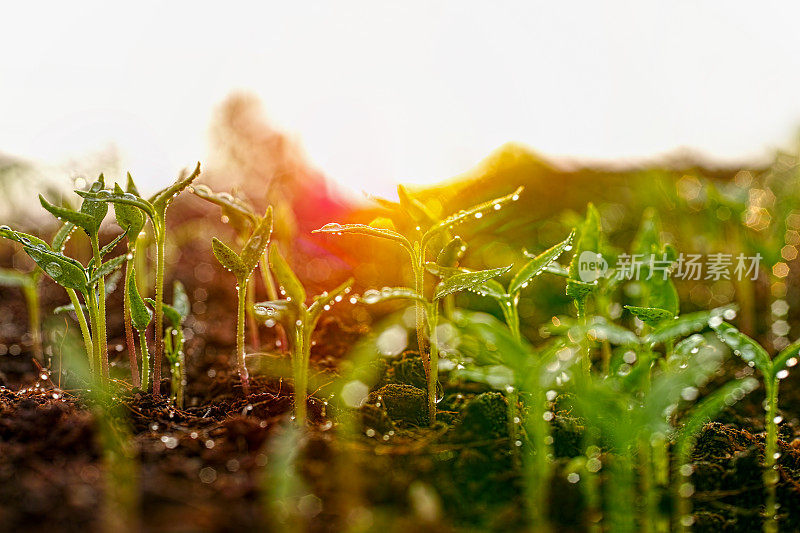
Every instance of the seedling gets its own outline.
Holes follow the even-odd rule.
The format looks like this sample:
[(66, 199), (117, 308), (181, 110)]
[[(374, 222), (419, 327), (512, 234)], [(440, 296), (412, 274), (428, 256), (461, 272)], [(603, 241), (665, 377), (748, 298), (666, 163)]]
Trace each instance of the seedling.
[(398, 299), (410, 299), (422, 306), (429, 333), (429, 367), (426, 375), (428, 399), (429, 420), (431, 425), (435, 423), (438, 392), (438, 378), (439, 352), (437, 326), (438, 326), (440, 301), (446, 297), (465, 290), (478, 292), (487, 281), (510, 270), (511, 266), (471, 272), (456, 272), (444, 278), (434, 289), (433, 297), (429, 299), (423, 295), (411, 289), (403, 287), (391, 288), (387, 287), (380, 290), (372, 289), (364, 292), (360, 301), (369, 304), (375, 304)]
[[(90, 241), (93, 254), (93, 259), (89, 266), (91, 270), (86, 274), (94, 278), (94, 271), (101, 272), (103, 268), (102, 259), (103, 255), (99, 243), (99, 229), (109, 209), (106, 204), (85, 198), (79, 211), (53, 205), (39, 195), (41, 205), (60, 220), (65, 220), (84, 230)], [(105, 289), (104, 277), (109, 271), (96, 277), (97, 293), (92, 289), (87, 292), (93, 305), (89, 305), (90, 315), (94, 315), (93, 327), (92, 331), (98, 354), (97, 358), (101, 367), (103, 376), (108, 378), (108, 352), (106, 328)], [(102, 190), (104, 186), (103, 174), (92, 185), (89, 192), (94, 193)], [(114, 240), (111, 247), (104, 247), (109, 252), (118, 241)], [(117, 260), (116, 268), (121, 263)]]
[(237, 280), (236, 289), (238, 298), (237, 327), (237, 350), (238, 370), (245, 395), (249, 395), (249, 375), (245, 363), (244, 330), (246, 299), (247, 286), (251, 276), (261, 257), (269, 244), (272, 228), (272, 210), (270, 205), (242, 249), (241, 256), (216, 238), (212, 238), (212, 246), (214, 254), (218, 260), (228, 271), (233, 272)]
[[(223, 220), (230, 224), (236, 232), (241, 245), (245, 243), (259, 223), (261, 218), (256, 213), (252, 206), (243, 200), (225, 192), (220, 193), (214, 192), (208, 187), (204, 185), (195, 185), (189, 189), (197, 196), (220, 207), (223, 215)], [(251, 332), (253, 348), (257, 349), (259, 345), (257, 326), (254, 314), (255, 288), (252, 279), (247, 288), (247, 301), (246, 312)], [(259, 260), (259, 270), (269, 300), (277, 300), (278, 296), (274, 281), (270, 272), (266, 250)], [(282, 347), (286, 346), (286, 338), (282, 326), (278, 325), (278, 336)]]
[(777, 506), (776, 489), (780, 476), (775, 462), (780, 455), (777, 451), (777, 426), (782, 420), (777, 407), (779, 382), (788, 376), (790, 368), (796, 365), (800, 356), (800, 340), (781, 350), (773, 359), (760, 344), (731, 325), (722, 321), (721, 317), (711, 323), (712, 328), (716, 331), (720, 339), (750, 366), (754, 366), (761, 373), (766, 392), (765, 409), (766, 442), (765, 447), (763, 480), (766, 492), (764, 528), (765, 533), (774, 533), (778, 532), (777, 519)]
[[(61, 220), (66, 221), (53, 240), (52, 247), (39, 238), (12, 230), (6, 226), (0, 228), (2, 236), (20, 243), (26, 252), (48, 276), (66, 289), (78, 317), (88, 356), (96, 375), (108, 377), (108, 360), (105, 327), (105, 277), (120, 267), (125, 257), (116, 257), (104, 263), (103, 259), (119, 242), (120, 236), (101, 249), (99, 245), (98, 231), (108, 207), (92, 200), (84, 200), (79, 211), (53, 205), (40, 196), (40, 202), (45, 209)], [(89, 237), (92, 246), (93, 256), (87, 267), (62, 253), (64, 245), (75, 227), (81, 227)], [(83, 294), (90, 317), (92, 329), (90, 333), (76, 292)], [(102, 174), (90, 190), (99, 191), (104, 185)]]
[(167, 210), (174, 198), (190, 185), (200, 175), (200, 162), (192, 173), (178, 179), (171, 185), (156, 193), (148, 201), (131, 191), (123, 193), (107, 191), (102, 189), (76, 192), (87, 200), (92, 200), (96, 203), (104, 202), (109, 203), (130, 205), (139, 209), (150, 219), (155, 237), (157, 250), (156, 267), (155, 300), (155, 348), (156, 352), (154, 365), (153, 394), (154, 398), (160, 398), (161, 364), (164, 347), (163, 342), (163, 288), (165, 273), (166, 225)]
[[(520, 331), (518, 305), (520, 294), (532, 281), (547, 269), (563, 252), (571, 249), (570, 245), (574, 234), (574, 230), (565, 240), (536, 256), (526, 263), (513, 277), (507, 289), (496, 279), (490, 279), (477, 290), (478, 294), (491, 297), (496, 300), (502, 311), (507, 326), (514, 339), (521, 342), (522, 338)], [(512, 446), (517, 440), (517, 420), (521, 419), (518, 405), (519, 401), (516, 388), (512, 385), (506, 390), (509, 407), (508, 419)], [(465, 269), (449, 268), (441, 264), (441, 259), (448, 260), (451, 254), (440, 254), (440, 262), (427, 264), (429, 272), (439, 275), (444, 278), (460, 272), (469, 272)]]
[(291, 358), (294, 382), (294, 402), (295, 418), (301, 427), (305, 426), (306, 420), (307, 385), (312, 334), (322, 313), (329, 310), (335, 303), (342, 301), (343, 297), (350, 292), (353, 280), (349, 279), (331, 291), (315, 296), (310, 306), (306, 305), (307, 294), (303, 286), (276, 246), (272, 246), (269, 251), (270, 265), (273, 273), (280, 286), (280, 290), (285, 299), (257, 303), (255, 308), (258, 315), (265, 318), (268, 323), (282, 322), (288, 331), (292, 331)]
[[(125, 273), (123, 303), (123, 310), (126, 339), (130, 363), (132, 382), (133, 386), (138, 388), (142, 386), (137, 363), (134, 337), (133, 333), (131, 311), (131, 301), (130, 288), (132, 279), (135, 287), (135, 281), (133, 264), (136, 259), (139, 236), (144, 227), (145, 217), (141, 210), (133, 206), (122, 203), (114, 203), (115, 218), (118, 224), (124, 230), (127, 241), (127, 253), (125, 265)], [(130, 194), (140, 196), (130, 173), (128, 173), (126, 190)], [(125, 195), (119, 184), (115, 184), (114, 193), (118, 195)]]
[[(424, 274), (428, 248), (435, 239), (443, 240), (444, 236), (455, 226), (471, 219), (479, 219), (489, 212), (499, 210), (505, 205), (518, 200), (524, 187), (520, 187), (513, 193), (458, 212), (442, 220), (422, 220), (430, 216), (424, 212), (418, 213), (421, 204), (407, 196), (401, 196), (401, 200), (406, 204), (405, 211), (410, 214), (417, 213), (413, 218), (421, 221), (408, 235), (404, 235), (385, 225), (384, 221), (373, 221), (372, 225), (330, 223), (313, 232), (335, 234), (358, 234), (392, 241), (400, 245), (409, 254), (414, 280), (414, 290), (399, 289), (398, 298), (404, 292), (415, 300), (416, 320), (416, 330), (420, 356), (423, 360), (428, 384), (430, 421), (435, 422), (435, 401), (437, 384), (436, 377), (438, 373), (433, 360), (438, 357), (432, 337), (436, 332), (429, 325), (436, 322), (436, 317), (426, 310)], [(426, 331), (426, 315), (428, 324), (427, 333), (431, 345), (430, 352), (426, 355), (425, 345)], [(388, 202), (389, 207), (395, 205)]]
[[(658, 489), (653, 482), (666, 484), (669, 476), (668, 464), (653, 455), (656, 442), (662, 451), (666, 451), (665, 438), (675, 430), (669, 423), (680, 400), (692, 400), (697, 394), (697, 387), (706, 382), (720, 367), (722, 359), (719, 351), (705, 344), (701, 338), (688, 340), (666, 364), (662, 365), (649, 382), (641, 379), (642, 375), (649, 373), (652, 360), (644, 356), (624, 371), (605, 378), (592, 377), (587, 381), (579, 382), (573, 402), (579, 413), (586, 418), (589, 425), (596, 428), (613, 453), (608, 462), (607, 500), (609, 529), (615, 531), (636, 531), (636, 481), (634, 475), (634, 457), (638, 462), (641, 482), (642, 508), (641, 526), (647, 530), (664, 530), (669, 522), (658, 511)], [(699, 417), (714, 413), (707, 411), (693, 416), (684, 428), (684, 436), (697, 431)], [(733, 386), (739, 399), (752, 387), (748, 382), (741, 381)], [(587, 460), (586, 468), (596, 471), (601, 466), (598, 459), (591, 459), (595, 464), (593, 468)], [(732, 394), (734, 389), (725, 389), (725, 394)]]
[[(146, 391), (149, 385), (150, 371), (150, 356), (147, 341), (146, 331), (153, 318), (153, 312), (149, 309), (140, 295), (136, 284), (135, 269), (131, 267), (130, 274), (126, 282), (126, 292), (128, 296), (130, 306), (129, 311), (133, 327), (137, 330), (139, 337), (141, 353), (141, 388)], [(133, 361), (134, 367), (136, 364), (135, 355), (134, 353)]]
[[(176, 281), (173, 285), (173, 305), (163, 304), (163, 311), (170, 325), (166, 328), (164, 338), (166, 358), (169, 364), (171, 377), (171, 399), (180, 409), (184, 406), (184, 391), (186, 383), (185, 355), (183, 348), (185, 341), (183, 330), (183, 323), (190, 313), (190, 303), (182, 282)], [(156, 305), (154, 301), (148, 297), (147, 301), (151, 306)]]

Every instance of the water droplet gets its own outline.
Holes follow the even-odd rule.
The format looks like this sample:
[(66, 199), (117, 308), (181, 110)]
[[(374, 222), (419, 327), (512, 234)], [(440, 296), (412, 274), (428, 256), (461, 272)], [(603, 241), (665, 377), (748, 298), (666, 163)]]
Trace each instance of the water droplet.
[(45, 270), (49, 276), (56, 280), (63, 274), (63, 268), (57, 263), (53, 262), (45, 265)]

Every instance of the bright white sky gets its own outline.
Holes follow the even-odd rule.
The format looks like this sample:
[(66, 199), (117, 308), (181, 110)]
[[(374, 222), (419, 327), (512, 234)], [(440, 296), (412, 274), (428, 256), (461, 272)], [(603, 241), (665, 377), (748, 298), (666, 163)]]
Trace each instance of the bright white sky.
[(14, 2), (4, 7), (0, 47), (0, 151), (52, 164), (115, 145), (138, 180), (153, 189), (207, 154), (207, 129), (213, 110), (232, 90), (245, 89), (260, 95), (273, 122), (301, 139), (311, 162), (330, 177), (355, 190), (385, 193), (397, 182), (431, 182), (463, 172), (504, 141), (520, 141), (545, 154), (597, 158), (650, 156), (686, 145), (718, 158), (758, 157), (791, 141), (800, 122), (800, 6), (797, 2), (733, 1), (636, 1), (516, 2), (440, 1), (282, 2), (214, 2), (206, 9), (197, 2), (127, 2), (127, 9), (114, 2)]

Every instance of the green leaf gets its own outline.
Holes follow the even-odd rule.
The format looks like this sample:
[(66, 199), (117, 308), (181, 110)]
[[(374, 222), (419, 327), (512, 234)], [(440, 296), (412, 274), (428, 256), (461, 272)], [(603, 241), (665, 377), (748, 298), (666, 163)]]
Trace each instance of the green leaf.
[(774, 373), (778, 372), (784, 368), (789, 360), (793, 358), (800, 358), (800, 340), (797, 340), (779, 352), (779, 354), (773, 359), (772, 364)]
[(240, 256), (249, 276), (258, 264), (266, 249), (269, 244), (272, 230), (273, 214), (272, 207), (268, 206), (264, 215), (258, 222), (253, 232), (246, 243)]
[(580, 236), (575, 247), (575, 251), (569, 266), (569, 279), (572, 281), (582, 281), (579, 274), (581, 255), (586, 252), (597, 254), (601, 254), (601, 237), (602, 231), (599, 213), (593, 204), (589, 203), (587, 207), (586, 218), (580, 229)]
[[(118, 235), (110, 242), (106, 245), (100, 249), (100, 257), (102, 258), (109, 254), (116, 246), (126, 235), (126, 232)], [(87, 268), (91, 271), (95, 265), (95, 260), (93, 256), (87, 265)]]
[[(164, 315), (172, 326), (172, 327), (176, 328), (180, 328), (183, 318), (181, 314), (177, 309), (170, 305), (166, 303), (162, 303), (162, 310)], [(151, 298), (145, 298), (145, 300), (151, 307), (155, 309), (157, 303)]]
[(489, 296), (501, 302), (504, 302), (511, 299), (510, 295), (506, 293), (505, 289), (500, 282), (494, 279), (489, 279), (477, 291), (479, 295), (485, 296)]
[[(545, 271), (551, 274), (566, 278), (570, 277), (569, 276), (568, 268), (560, 264), (553, 262), (545, 267)], [(530, 255), (526, 254), (527, 257), (531, 257)]]
[[(76, 311), (74, 307), (71, 303), (59, 306), (53, 309), (53, 314), (57, 315), (71, 312)], [(84, 313), (88, 311), (87, 307), (83, 304), (80, 304), (81, 309)]]
[(83, 267), (79, 262), (60, 253), (51, 250), (45, 245), (35, 246), (24, 246), (24, 250), (48, 276), (61, 286), (82, 292), (87, 292), (87, 275)]
[(312, 233), (327, 233), (336, 235), (347, 234), (357, 234), (371, 236), (391, 240), (399, 243), (409, 250), (413, 249), (410, 243), (405, 237), (393, 230), (382, 228), (377, 228), (363, 224), (349, 224), (329, 223), (318, 229), (312, 231)]
[(470, 218), (480, 214), (481, 216), (494, 210), (499, 209), (504, 205), (517, 200), (524, 189), (521, 185), (513, 193), (477, 205), (469, 209), (460, 211), (437, 223), (432, 227), (423, 235), (422, 240), (423, 244), (433, 237), (457, 224), (461, 223)]
[(177, 180), (170, 186), (160, 191), (150, 198), (150, 202), (158, 213), (164, 214), (167, 208), (174, 198), (190, 185), (200, 174), (200, 163), (198, 162), (193, 172), (184, 177)]
[(172, 305), (179, 314), (182, 320), (188, 317), (191, 311), (191, 307), (189, 299), (183, 284), (179, 281), (175, 281), (173, 285), (173, 303)]
[(106, 276), (119, 269), (126, 261), (126, 255), (119, 255), (101, 264), (92, 274), (89, 282), (89, 286), (93, 286)]
[(436, 288), (434, 295), (434, 300), (440, 299), (446, 296), (460, 291), (467, 290), (474, 292), (478, 292), (483, 284), (490, 279), (507, 272), (512, 268), (512, 264), (510, 266), (493, 269), (464, 273), (456, 274), (440, 282)]
[(426, 271), (435, 276), (441, 279), (445, 279), (451, 276), (462, 273), (467, 273), (471, 272), (470, 270), (456, 267), (446, 267), (434, 262), (426, 262), (425, 267)]
[(376, 304), (388, 301), (402, 299), (409, 299), (423, 302), (427, 302), (424, 298), (411, 289), (403, 287), (385, 287), (381, 290), (371, 289), (367, 290), (360, 296), (359, 301), (368, 304)]
[(50, 247), (47, 242), (35, 236), (25, 233), (12, 230), (8, 225), (0, 226), (0, 236), (26, 246), (38, 246), (50, 249)]
[(94, 217), (89, 214), (73, 210), (69, 208), (62, 207), (51, 204), (40, 194), (39, 199), (42, 207), (60, 220), (71, 223), (83, 229), (89, 235), (95, 234), (97, 230)]
[(649, 206), (644, 212), (643, 217), (636, 235), (632, 243), (631, 254), (650, 255), (653, 251), (661, 248), (660, 233), (660, 221), (656, 210)]
[(436, 223), (436, 218), (422, 202), (412, 197), (404, 185), (398, 185), (397, 190), (401, 209), (417, 224), (421, 224), (429, 227)]
[(142, 197), (137, 188), (130, 172), (128, 172), (127, 175), (126, 188), (126, 192), (130, 193), (138, 197)]
[[(145, 217), (141, 209), (130, 204), (119, 202), (114, 202), (114, 209), (115, 217), (119, 226), (125, 230), (130, 248), (134, 244), (145, 223)], [(115, 183), (114, 190), (114, 195), (123, 196), (126, 194), (119, 185)]]
[[(96, 235), (99, 231), (101, 225), (108, 211), (108, 206), (106, 203), (85, 198), (80, 207), (80, 212), (90, 216), (93, 222), (91, 226), (85, 229), (89, 235)], [(100, 193), (105, 188), (104, 177), (101, 173), (99, 177), (91, 186), (90, 189), (91, 192)]]
[(717, 334), (722, 342), (728, 345), (734, 353), (748, 363), (753, 362), (758, 369), (766, 376), (772, 376), (772, 363), (768, 353), (757, 342), (729, 324), (722, 322), (718, 324), (711, 323), (711, 326)]
[(467, 248), (465, 242), (460, 237), (456, 236), (447, 243), (438, 254), (436, 261), (437, 264), (443, 267), (455, 267), (463, 256)]
[(233, 273), (239, 282), (243, 282), (247, 276), (247, 269), (238, 254), (217, 238), (213, 236), (212, 241), (212, 250), (215, 256), (222, 266)]
[(602, 341), (606, 341), (616, 345), (635, 345), (640, 344), (641, 340), (634, 333), (627, 329), (609, 322), (605, 318), (597, 316), (593, 318), (587, 326), (583, 327), (578, 326), (579, 329), (583, 329), (587, 337), (591, 340)]
[(589, 294), (596, 289), (598, 285), (596, 282), (590, 283), (570, 278), (567, 280), (566, 291), (566, 295), (572, 299), (578, 301), (582, 301)]
[(671, 312), (664, 309), (645, 307), (640, 307), (625, 305), (624, 308), (628, 310), (639, 319), (646, 324), (652, 327), (656, 327), (657, 325), (665, 320), (675, 318), (675, 315)]
[(566, 294), (577, 302), (583, 302), (588, 294), (595, 290), (598, 286), (597, 280), (585, 281), (580, 278), (580, 265), (581, 257), (584, 253), (601, 254), (601, 237), (602, 231), (599, 213), (592, 203), (588, 203), (585, 221), (581, 227), (579, 239), (569, 266)]
[(53, 238), (50, 248), (56, 251), (63, 252), (63, 250), (67, 241), (70, 237), (76, 226), (70, 222), (65, 222), (56, 233)]
[(721, 318), (728, 312), (733, 312), (734, 306), (724, 306), (707, 311), (703, 311), (682, 315), (674, 319), (664, 321), (660, 323), (654, 329), (645, 339), (649, 344), (657, 344), (677, 339), (684, 336), (701, 331), (709, 327), (709, 322)]
[(545, 268), (558, 258), (570, 245), (574, 236), (574, 229), (565, 240), (540, 254), (524, 265), (511, 280), (508, 291), (510, 295), (519, 292), (524, 287), (534, 278), (543, 272)]
[(139, 209), (145, 213), (151, 220), (155, 220), (156, 214), (154, 206), (148, 201), (133, 194), (128, 192), (121, 194), (114, 192), (107, 191), (91, 192), (80, 191), (76, 190), (77, 194), (86, 199), (92, 199), (101, 202), (130, 205)]
[(201, 184), (191, 186), (190, 192), (203, 199), (220, 207), (222, 211), (223, 215), (227, 216), (232, 226), (240, 233), (244, 233), (248, 228), (248, 226), (256, 226), (258, 217), (250, 205), (228, 193), (223, 192), (219, 193), (212, 191), (208, 186)]
[(303, 306), (306, 299), (306, 295), (305, 290), (293, 271), (280, 252), (277, 246), (271, 246), (269, 253), (269, 262), (277, 281), (285, 295), (298, 306)]
[(342, 300), (342, 295), (349, 291), (354, 281), (353, 278), (350, 278), (331, 291), (314, 297), (314, 301), (307, 312), (313, 321), (325, 310), (325, 306), (333, 305), (334, 302)]
[(130, 309), (133, 326), (140, 332), (145, 330), (151, 322), (153, 315), (153, 311), (149, 309), (140, 295), (136, 282), (135, 270), (131, 266), (131, 272), (128, 283), (128, 289), (131, 307)]

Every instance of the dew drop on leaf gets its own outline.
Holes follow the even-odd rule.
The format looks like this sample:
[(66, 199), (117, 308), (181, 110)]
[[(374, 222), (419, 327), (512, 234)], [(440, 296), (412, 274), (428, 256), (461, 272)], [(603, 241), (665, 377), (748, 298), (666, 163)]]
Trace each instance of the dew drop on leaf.
[(57, 263), (53, 262), (45, 265), (45, 270), (50, 277), (57, 280), (63, 273), (63, 268)]

